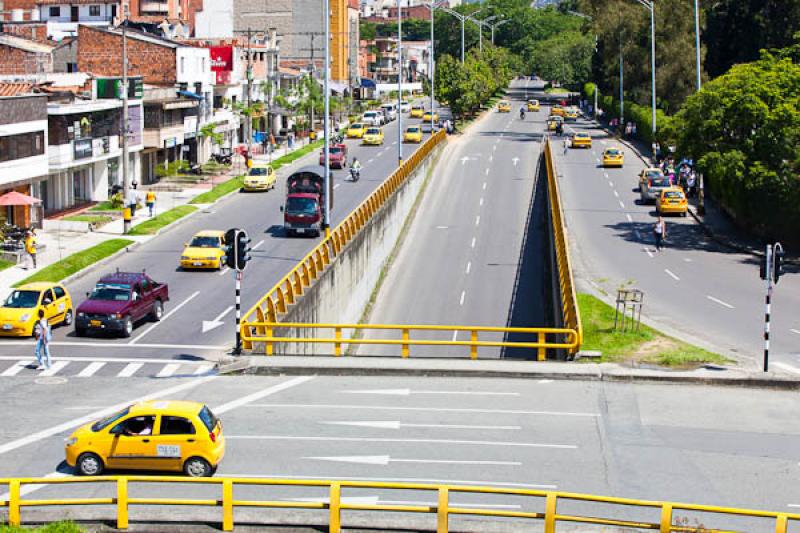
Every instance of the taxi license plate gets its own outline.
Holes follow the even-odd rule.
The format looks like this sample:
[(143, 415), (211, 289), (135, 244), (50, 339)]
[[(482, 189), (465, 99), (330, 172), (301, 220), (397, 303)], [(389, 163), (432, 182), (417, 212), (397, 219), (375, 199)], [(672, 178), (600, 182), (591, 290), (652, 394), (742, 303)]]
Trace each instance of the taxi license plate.
[(13, 324), (3, 324), (2, 329), (5, 330), (11, 330), (13, 326), (11, 325)]
[(93, 326), (102, 326), (102, 321), (98, 320), (90, 320), (90, 325)]
[(201, 266), (204, 264), (201, 262), (195, 262), (194, 261), (193, 266)]

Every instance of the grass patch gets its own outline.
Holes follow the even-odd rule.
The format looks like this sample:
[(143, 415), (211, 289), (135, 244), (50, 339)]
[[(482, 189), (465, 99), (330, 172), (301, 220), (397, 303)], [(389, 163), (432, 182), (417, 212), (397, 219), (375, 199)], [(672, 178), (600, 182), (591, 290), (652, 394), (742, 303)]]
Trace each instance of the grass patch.
[(0, 271), (4, 270), (13, 266), (14, 266), (14, 263), (1, 259), (0, 260)]
[(124, 207), (120, 206), (116, 206), (112, 205), (112, 202), (108, 201), (102, 201), (88, 210), (91, 211), (122, 211)]
[(58, 282), (71, 275), (109, 256), (133, 243), (133, 241), (126, 239), (110, 239), (85, 250), (78, 252), (67, 257), (42, 269), (38, 272), (14, 284), (14, 288), (27, 283), (42, 281)]
[(154, 234), (160, 229), (180, 219), (197, 210), (196, 207), (189, 205), (181, 205), (154, 217), (132, 228), (129, 235), (150, 235)]
[(86, 222), (95, 224), (99, 226), (106, 224), (112, 221), (114, 219), (110, 216), (106, 215), (91, 215), (83, 214), (81, 215), (74, 215), (65, 217), (61, 220), (69, 221), (82, 222)]
[(73, 522), (67, 521), (61, 521), (34, 528), (3, 525), (0, 525), (0, 533), (84, 533), (86, 530), (80, 527)]
[(547, 87), (544, 92), (547, 94), (568, 94), (570, 93), (569, 89), (568, 89), (561, 87)]
[(730, 362), (727, 358), (665, 335), (643, 324), (640, 325), (639, 331), (634, 332), (630, 331), (622, 332), (614, 330), (614, 321), (615, 309), (591, 295), (581, 293), (577, 295), (584, 332), (584, 340), (581, 350), (601, 351), (603, 355), (602, 360), (611, 362), (632, 361), (675, 367), (690, 367), (706, 363), (723, 364)]
[(283, 156), (277, 158), (272, 161), (271, 165), (276, 170), (286, 165), (323, 146), (325, 140), (319, 140)]

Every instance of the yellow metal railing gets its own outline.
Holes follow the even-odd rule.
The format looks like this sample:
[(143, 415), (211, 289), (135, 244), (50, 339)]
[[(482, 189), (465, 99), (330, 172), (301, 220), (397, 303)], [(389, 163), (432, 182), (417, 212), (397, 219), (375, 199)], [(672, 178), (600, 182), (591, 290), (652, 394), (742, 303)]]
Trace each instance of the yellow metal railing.
[[(249, 323), (250, 328), (242, 333), (242, 339), (250, 343), (261, 342), (265, 343), (266, 355), (274, 355), (274, 343), (295, 343), (328, 344), (334, 346), (334, 356), (342, 356), (342, 344), (388, 345), (401, 346), (401, 356), (407, 359), (410, 355), (410, 346), (459, 346), (470, 347), (470, 359), (478, 359), (478, 347), (510, 347), (537, 350), (537, 360), (546, 360), (546, 349), (559, 349), (574, 350), (578, 344), (578, 337), (574, 330), (562, 328), (491, 327), (477, 326), (405, 325), (298, 323), (280, 322)], [(275, 336), (275, 332), (286, 328), (317, 329), (328, 329), (333, 331), (334, 336), (318, 338)], [(412, 339), (411, 332), (467, 332), (470, 336), (470, 340), (459, 341), (453, 340)], [(401, 333), (401, 338), (376, 339), (354, 338), (343, 338), (343, 332), (348, 330), (369, 331), (393, 331)], [(486, 334), (497, 333), (506, 333), (536, 336), (536, 342), (479, 340), (480, 333)], [(263, 331), (263, 334), (253, 334), (252, 330)]]
[(579, 350), (583, 340), (583, 332), (570, 259), (568, 239), (564, 223), (555, 162), (552, 152), (552, 146), (548, 137), (545, 143), (544, 149), (548, 186), (548, 192), (550, 212), (555, 250), (563, 317), (562, 325), (576, 332), (578, 341), (576, 346), (570, 350), (571, 355)]
[[(249, 310), (244, 315), (241, 322), (241, 332), (248, 331), (253, 323), (276, 322), (279, 316), (286, 313), (289, 307), (296, 302), (341, 251), (428, 155), (447, 136), (442, 129), (435, 133), (393, 172), (387, 179), (354, 210), (293, 268), (280, 280)], [(247, 350), (253, 348), (248, 340), (244, 340), (244, 346)], [(263, 328), (256, 327), (257, 333), (264, 335)]]
[[(22, 525), (22, 508), (35, 507), (112, 505), (116, 507), (117, 529), (128, 529), (130, 507), (139, 505), (221, 507), (221, 526), (224, 531), (232, 531), (234, 527), (234, 511), (238, 508), (307, 509), (328, 509), (330, 533), (342, 532), (342, 511), (378, 511), (398, 513), (423, 513), (436, 515), (437, 533), (448, 533), (450, 515), (467, 515), (484, 517), (543, 520), (545, 533), (555, 533), (558, 522), (567, 522), (655, 530), (665, 533), (674, 532), (721, 532), (732, 526), (684, 525), (684, 520), (675, 521), (675, 511), (773, 520), (775, 533), (787, 533), (789, 523), (800, 522), (800, 514), (600, 496), (553, 491), (475, 486), (353, 481), (235, 478), (180, 478), (160, 476), (108, 476), (104, 477), (22, 478), (0, 479), (0, 485), (8, 486), (9, 500), (0, 501), (0, 508), (7, 507), (8, 523), (12, 526)], [(344, 489), (377, 489), (383, 491), (425, 491), (435, 494), (436, 504), (366, 504), (342, 498)], [(33, 485), (88, 485), (114, 484), (114, 493), (106, 497), (77, 498), (23, 499), (23, 487)], [(235, 499), (235, 489), (247, 487), (307, 487), (327, 489), (327, 496), (317, 501), (267, 500)], [(215, 486), (221, 488), (218, 497), (202, 498), (130, 497), (129, 490), (133, 484), (154, 484)], [(638, 521), (615, 518), (611, 515), (597, 516), (558, 513), (558, 504), (568, 502), (586, 502), (604, 505), (606, 512), (630, 507), (653, 509), (653, 521)], [(475, 494), (498, 495), (531, 500), (531, 510), (515, 511), (488, 506), (477, 508), (450, 504), (452, 494)], [(198, 522), (194, 515), (190, 521)]]

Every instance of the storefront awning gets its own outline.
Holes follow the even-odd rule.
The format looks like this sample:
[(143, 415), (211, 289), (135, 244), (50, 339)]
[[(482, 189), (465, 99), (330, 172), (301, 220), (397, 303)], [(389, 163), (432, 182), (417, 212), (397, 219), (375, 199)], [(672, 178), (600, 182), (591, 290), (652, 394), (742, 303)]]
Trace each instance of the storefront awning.
[(372, 80), (368, 78), (362, 78), (364, 77), (360, 78), (360, 86), (363, 88), (376, 88), (376, 83)]
[(0, 206), (29, 206), (41, 203), (41, 200), (15, 191), (11, 191), (0, 196)]
[(180, 90), (179, 92), (178, 90), (178, 95), (189, 98), (199, 100), (204, 100), (204, 97), (193, 92), (185, 90)]

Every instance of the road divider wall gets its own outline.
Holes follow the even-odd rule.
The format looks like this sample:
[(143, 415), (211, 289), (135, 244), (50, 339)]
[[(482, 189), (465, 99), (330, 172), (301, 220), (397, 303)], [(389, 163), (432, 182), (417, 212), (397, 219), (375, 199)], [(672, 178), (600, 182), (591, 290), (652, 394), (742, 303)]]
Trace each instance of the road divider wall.
[[(281, 322), (302, 323), (357, 323), (379, 278), (382, 267), (395, 245), (407, 217), (433, 163), (433, 153), (447, 137), (441, 129), (431, 137), (351, 213), (243, 316), (241, 330), (244, 348), (259, 353), (267, 353), (267, 345), (260, 340), (267, 336), (267, 323)], [(277, 346), (275, 352), (285, 354), (333, 354), (333, 346), (310, 343), (286, 343)], [(297, 336), (310, 338), (319, 337), (313, 328), (297, 329)], [(346, 330), (339, 333), (348, 338), (353, 334), (353, 330)]]
[(568, 355), (572, 355), (579, 351), (583, 337), (583, 333), (569, 251), (569, 242), (563, 215), (555, 161), (552, 151), (552, 144), (548, 136), (545, 141), (543, 154), (547, 178), (548, 205), (549, 203), (548, 218), (549, 233), (551, 237), (554, 274), (557, 282), (556, 317), (561, 322), (557, 325), (574, 331), (577, 338), (577, 345), (567, 350)]

